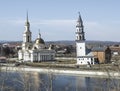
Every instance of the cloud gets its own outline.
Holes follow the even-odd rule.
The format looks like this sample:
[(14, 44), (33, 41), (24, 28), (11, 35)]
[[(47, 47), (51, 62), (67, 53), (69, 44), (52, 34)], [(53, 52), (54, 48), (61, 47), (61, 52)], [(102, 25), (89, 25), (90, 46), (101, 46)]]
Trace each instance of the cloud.
[(42, 26), (65, 26), (74, 25), (75, 24), (75, 20), (41, 20), (37, 21), (33, 21), (31, 24), (36, 26), (40, 25), (40, 26), (44, 25)]
[(86, 23), (85, 27), (86, 25), (85, 30), (87, 40), (95, 40), (110, 41), (119, 41), (119, 40), (120, 36), (119, 38), (120, 31), (117, 30), (120, 30), (120, 26), (119, 28), (120, 22), (116, 22), (110, 21), (112, 22), (86, 22)]
[(98, 22), (94, 21), (86, 21), (84, 24), (85, 28), (89, 28), (90, 29), (100, 27), (100, 24)]
[(20, 26), (24, 24), (25, 22), (25, 20), (21, 19), (0, 19), (0, 24), (4, 25), (13, 26)]
[[(32, 36), (34, 40), (37, 36), (38, 29), (40, 28), (42, 33), (42, 37), (46, 39), (44, 40), (74, 40), (75, 38), (76, 24), (76, 20), (70, 19), (65, 19), (61, 20), (57, 19), (59, 20), (32, 20), (30, 21), (31, 29), (33, 35)], [(120, 22), (117, 22), (117, 24), (112, 22), (106, 22), (90, 21), (84, 21), (84, 28), (86, 40), (113, 40), (119, 41), (119, 36), (120, 32), (117, 30), (120, 30), (120, 26), (119, 28)], [(13, 19), (15, 20), (9, 19), (0, 19), (0, 33), (3, 39), (3, 40), (9, 38), (8, 41), (11, 37), (12, 39), (10, 40), (15, 40), (13, 39), (20, 40), (20, 35), (22, 40), (22, 34), (24, 30), (24, 28), (25, 20), (21, 18), (19, 19)], [(6, 37), (5, 38), (5, 33), (2, 32), (11, 32), (12, 30), (12, 33)], [(18, 37), (19, 35), (19, 39)]]
[[(72, 36), (71, 30), (72, 32), (73, 30), (73, 34), (75, 30), (75, 20), (34, 20), (30, 21), (31, 28), (30, 28), (32, 32), (32, 36), (34, 40), (35, 39), (37, 35), (38, 30), (37, 32), (37, 30), (40, 28), (42, 33), (44, 34), (42, 36), (47, 40), (62, 40), (60, 39), (65, 40), (63, 39), (67, 40), (66, 39), (70, 40), (73, 38), (67, 37), (68, 36)], [(14, 39), (20, 40), (18, 38), (19, 33), (22, 36), (21, 34), (23, 33), (24, 29), (25, 20), (21, 19), (16, 19), (12, 20), (9, 19), (5, 20), (1, 20), (0, 23), (1, 24), (3, 25), (0, 25), (2, 31), (3, 30), (7, 32), (9, 31), (10, 33), (12, 30), (12, 34), (8, 35), (9, 39), (12, 38), (11, 40)], [(0, 33), (4, 35), (6, 34), (1, 31), (0, 32)], [(3, 35), (3, 39), (5, 39), (8, 37), (4, 37)], [(66, 35), (67, 33), (67, 36)], [(74, 37), (74, 34), (73, 35)], [(48, 37), (45, 37), (46, 36)]]
[[(40, 21), (33, 21), (31, 24), (32, 29), (34, 26), (34, 29), (37, 28), (39, 29), (40, 27), (43, 36), (45, 39), (46, 40), (74, 40), (74, 36), (73, 38), (75, 31), (75, 23), (76, 25), (75, 20), (42, 20)], [(48, 37), (45, 37), (46, 36)]]

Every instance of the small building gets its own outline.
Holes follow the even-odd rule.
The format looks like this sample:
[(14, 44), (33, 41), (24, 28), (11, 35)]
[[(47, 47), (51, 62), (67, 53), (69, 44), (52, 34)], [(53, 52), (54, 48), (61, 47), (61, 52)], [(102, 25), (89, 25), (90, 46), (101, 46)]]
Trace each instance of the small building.
[(6, 63), (7, 62), (6, 58), (7, 59), (6, 57), (2, 56), (0, 58), (0, 63)]
[(111, 52), (113, 56), (118, 55), (120, 55), (120, 46), (118, 45), (112, 45), (114, 46), (110, 46)]
[(93, 47), (92, 50), (92, 52), (96, 59), (97, 61), (98, 59), (99, 63), (109, 63), (111, 60), (111, 51), (109, 47)]

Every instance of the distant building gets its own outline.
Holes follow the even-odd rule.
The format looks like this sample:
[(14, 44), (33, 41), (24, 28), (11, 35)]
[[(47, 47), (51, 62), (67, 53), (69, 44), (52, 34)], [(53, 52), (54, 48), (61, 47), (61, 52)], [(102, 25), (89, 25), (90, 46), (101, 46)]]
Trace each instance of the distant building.
[(19, 60), (27, 61), (32, 62), (36, 62), (47, 61), (54, 60), (55, 55), (55, 51), (50, 48), (48, 49), (46, 49), (45, 43), (43, 39), (42, 40), (41, 35), (39, 31), (38, 37), (33, 44), (31, 38), (32, 40), (32, 34), (30, 30), (30, 24), (28, 20), (28, 15), (27, 13), (27, 17), (25, 25), (25, 30), (23, 34), (23, 39), (22, 48), (23, 49), (19, 50), (18, 55)]
[(118, 55), (120, 55), (120, 46), (118, 45), (112, 45), (114, 46), (110, 46), (111, 52), (113, 56)]
[(80, 13), (77, 21), (76, 30), (76, 50), (77, 54), (76, 52), (77, 56), (77, 64), (81, 65), (88, 64), (94, 64), (94, 56), (90, 50), (86, 48), (86, 44), (85, 41), (86, 43), (85, 38), (85, 34), (84, 29), (83, 22), (81, 18)]

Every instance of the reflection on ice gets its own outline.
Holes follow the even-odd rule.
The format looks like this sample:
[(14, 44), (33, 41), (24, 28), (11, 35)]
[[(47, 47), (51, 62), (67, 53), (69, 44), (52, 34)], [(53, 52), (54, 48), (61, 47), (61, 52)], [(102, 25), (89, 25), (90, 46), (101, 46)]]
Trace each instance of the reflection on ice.
[(41, 74), (37, 72), (31, 72), (27, 73), (21, 72), (1, 72), (0, 75), (0, 91), (120, 91), (120, 80), (116, 79), (104, 78), (94, 78), (88, 77), (76, 76), (62, 75), (58, 75), (50, 73), (46, 74)]

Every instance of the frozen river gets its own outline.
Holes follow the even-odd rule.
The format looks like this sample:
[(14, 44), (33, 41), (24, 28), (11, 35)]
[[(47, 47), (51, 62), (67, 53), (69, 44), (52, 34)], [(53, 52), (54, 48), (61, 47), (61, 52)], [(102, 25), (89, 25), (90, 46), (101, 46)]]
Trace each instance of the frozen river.
[(67, 75), (63, 74), (52, 74), (54, 73), (45, 74), (37, 72), (19, 72), (15, 71), (17, 72), (1, 72), (0, 75), (0, 91), (120, 91), (120, 80), (112, 78), (101, 78), (95, 77), (97, 78), (92, 77), (76, 76)]

